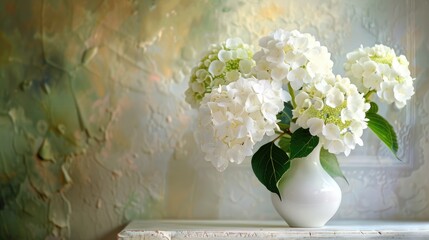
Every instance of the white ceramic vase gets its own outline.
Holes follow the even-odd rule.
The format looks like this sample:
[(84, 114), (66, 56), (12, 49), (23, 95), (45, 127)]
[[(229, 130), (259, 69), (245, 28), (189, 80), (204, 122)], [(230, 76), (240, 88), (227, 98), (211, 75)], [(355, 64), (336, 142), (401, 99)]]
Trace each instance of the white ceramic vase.
[(278, 186), (282, 200), (276, 194), (272, 193), (272, 203), (277, 211), (290, 227), (322, 227), (331, 219), (338, 209), (341, 202), (342, 196), (341, 190), (336, 182), (322, 167), (320, 161), (320, 155), (321, 143), (306, 157), (291, 160), (291, 166), (281, 179)]

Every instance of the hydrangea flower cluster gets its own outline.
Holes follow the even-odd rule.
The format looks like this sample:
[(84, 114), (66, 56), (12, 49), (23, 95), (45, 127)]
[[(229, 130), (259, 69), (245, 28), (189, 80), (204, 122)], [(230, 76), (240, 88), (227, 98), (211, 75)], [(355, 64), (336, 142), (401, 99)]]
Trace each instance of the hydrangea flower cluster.
[(370, 109), (370, 104), (365, 102), (363, 94), (359, 93), (356, 86), (350, 83), (349, 78), (343, 78), (339, 75), (335, 76), (333, 74), (322, 77), (315, 78), (314, 84), (305, 85), (295, 99), (296, 103), (296, 107), (292, 112), (297, 124), (304, 129), (308, 128), (312, 136), (318, 136), (320, 141), (325, 149), (332, 153), (336, 154), (344, 152), (347, 157), (357, 144), (362, 146), (363, 144), (361, 137), (363, 133), (363, 129), (367, 128), (367, 123), (365, 117), (365, 113)]
[(290, 97), (281, 87), (278, 83), (267, 80), (258, 80), (254, 78), (240, 78), (236, 81), (213, 89), (212, 93), (207, 93), (202, 100), (199, 110), (199, 128), (198, 132), (202, 147), (206, 160), (211, 162), (219, 171), (223, 171), (227, 167), (229, 162), (241, 163), (245, 157), (253, 155), (253, 146), (258, 142), (266, 135), (270, 136), (274, 134), (276, 130), (280, 130), (277, 124), (277, 113), (283, 109), (284, 101), (289, 101)]
[[(345, 67), (348, 78), (334, 75), (332, 71), (333, 63), (330, 58), (332, 54), (311, 35), (294, 30), (289, 32), (281, 29), (260, 39), (259, 44), (261, 48), (253, 57), (249, 46), (237, 38), (232, 38), (221, 44), (213, 46), (193, 70), (185, 100), (193, 107), (199, 109), (198, 122), (198, 139), (206, 160), (211, 162), (219, 171), (223, 171), (231, 162), (239, 164), (247, 157), (252, 156), (252, 166), (257, 168), (270, 161), (275, 161), (281, 165), (283, 160), (273, 158), (295, 159), (307, 156), (308, 152), (320, 144), (332, 154), (344, 153), (347, 157), (357, 145), (363, 146), (362, 136), (364, 129), (369, 128), (378, 136), (395, 155), (398, 149), (397, 138), (392, 126), (377, 113), (377, 105), (368, 98), (375, 92), (384, 102), (393, 103), (401, 109), (414, 93), (413, 83), (405, 56), (397, 57), (393, 49), (380, 45), (370, 48), (361, 48), (348, 54)], [(284, 168), (268, 170), (254, 169), (255, 173), (267, 188), (274, 191), (276, 186), (267, 175), (280, 173)], [(277, 133), (277, 137), (260, 148), (255, 154), (253, 147), (266, 136), (271, 136)], [(303, 142), (308, 143), (306, 147), (301, 146)], [(372, 111), (368, 112), (372, 105)]]
[(361, 47), (355, 51), (351, 52), (347, 55), (347, 61), (344, 66), (346, 71), (346, 75), (350, 78), (353, 83), (357, 85), (360, 92), (367, 93), (371, 91), (376, 91), (379, 98), (389, 104), (394, 103), (398, 108), (402, 108), (414, 93), (413, 79), (410, 75), (409, 67), (409, 63), (404, 55), (396, 56), (394, 50), (384, 45), (376, 45), (371, 48), (367, 47), (365, 48)]
[(224, 43), (212, 45), (210, 49), (200, 61), (197, 66), (192, 69), (192, 74), (189, 82), (189, 86), (185, 93), (187, 102), (194, 108), (198, 107), (200, 102), (206, 93), (211, 92), (213, 88), (230, 83), (237, 80), (241, 77), (249, 77), (251, 74), (251, 70), (254, 65), (254, 61), (252, 59), (253, 53), (249, 45), (243, 43), (240, 38), (228, 38)]
[(256, 66), (254, 69), (254, 73), (258, 79), (269, 79), (282, 81), (285, 84), (290, 83), (292, 88), (296, 90), (300, 89), (304, 84), (308, 84), (312, 82), (316, 75), (323, 75), (332, 73), (333, 63), (330, 58), (331, 56), (326, 47), (320, 45), (320, 42), (316, 41), (312, 35), (305, 33), (301, 33), (295, 30), (290, 32), (280, 29), (268, 36), (262, 37), (258, 44), (263, 48), (254, 55), (254, 59), (256, 62)]

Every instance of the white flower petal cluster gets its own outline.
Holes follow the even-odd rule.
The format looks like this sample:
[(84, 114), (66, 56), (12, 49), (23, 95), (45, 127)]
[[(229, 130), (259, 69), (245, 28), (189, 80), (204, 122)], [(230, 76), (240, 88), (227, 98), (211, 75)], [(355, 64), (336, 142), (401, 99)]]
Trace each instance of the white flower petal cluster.
[(198, 107), (204, 95), (220, 85), (225, 85), (234, 81), (235, 81), (241, 77), (249, 77), (251, 74), (251, 70), (254, 65), (254, 62), (252, 58), (253, 53), (249, 45), (243, 43), (243, 41), (239, 38), (229, 38), (223, 43), (216, 45), (212, 45), (210, 49), (201, 60), (196, 67), (193, 68), (189, 83), (189, 86), (185, 93), (187, 102), (194, 108)]
[(297, 118), (296, 123), (301, 127), (309, 130), (313, 136), (318, 136), (325, 149), (332, 153), (336, 154), (344, 152), (347, 157), (354, 148), (357, 144), (362, 146), (363, 144), (361, 137), (363, 133), (363, 129), (367, 128), (367, 120), (364, 113), (369, 110), (370, 106), (363, 97), (363, 94), (359, 93), (356, 86), (350, 82), (349, 78), (343, 78), (332, 74), (322, 77), (316, 77), (314, 84), (305, 85), (295, 98), (297, 107), (293, 111), (293, 117)]
[(369, 47), (363, 48), (362, 46), (357, 50), (347, 54), (347, 61), (344, 66), (347, 75), (355, 85), (357, 85), (360, 92), (366, 93), (373, 90), (377, 92), (378, 97), (389, 104), (394, 103), (398, 108), (402, 108), (414, 93), (413, 79), (410, 75), (409, 67), (409, 63), (404, 55), (396, 56), (394, 50), (384, 45), (376, 45), (370, 49)]
[(259, 80), (252, 78), (240, 78), (236, 81), (213, 89), (212, 93), (207, 93), (202, 100), (199, 110), (199, 130), (197, 131), (203, 152), (205, 153), (205, 159), (211, 162), (219, 171), (223, 171), (227, 167), (229, 162), (241, 163), (245, 157), (253, 155), (253, 146), (258, 142), (266, 135), (272, 136), (278, 128), (276, 114), (283, 109), (284, 101), (290, 101), (290, 96), (287, 92), (283, 91), (277, 82), (266, 80)]
[(269, 79), (281, 81), (285, 84), (290, 83), (294, 90), (300, 89), (304, 84), (308, 84), (312, 82), (316, 75), (326, 75), (332, 72), (333, 63), (330, 58), (331, 56), (326, 47), (320, 45), (320, 42), (316, 41), (313, 35), (302, 33), (296, 30), (290, 32), (280, 29), (270, 35), (260, 38), (259, 45), (263, 48), (255, 54), (254, 58), (256, 65), (254, 69), (254, 73), (258, 79)]

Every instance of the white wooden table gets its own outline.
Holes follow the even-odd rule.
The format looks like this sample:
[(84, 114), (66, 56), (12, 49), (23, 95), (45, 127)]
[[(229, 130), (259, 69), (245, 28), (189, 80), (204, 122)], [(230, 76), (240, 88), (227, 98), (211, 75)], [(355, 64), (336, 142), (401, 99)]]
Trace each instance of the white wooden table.
[(202, 221), (188, 220), (143, 220), (132, 222), (122, 231), (118, 235), (118, 239), (125, 240), (135, 240), (139, 239), (152, 240), (217, 239), (306, 239), (429, 239), (429, 221), (375, 221), (371, 220), (365, 221), (331, 221), (325, 227), (319, 228), (289, 228), (283, 221), (242, 221), (206, 220)]

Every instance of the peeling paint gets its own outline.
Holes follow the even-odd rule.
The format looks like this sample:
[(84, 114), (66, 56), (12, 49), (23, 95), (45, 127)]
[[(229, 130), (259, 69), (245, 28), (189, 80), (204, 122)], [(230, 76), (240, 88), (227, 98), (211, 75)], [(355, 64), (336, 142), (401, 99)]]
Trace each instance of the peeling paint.
[(85, 51), (82, 58), (82, 64), (85, 65), (94, 58), (94, 57), (97, 53), (98, 51), (98, 47), (92, 47), (86, 50)]
[(50, 144), (48, 140), (46, 139), (44, 139), (40, 148), (40, 149), (38, 153), (39, 157), (40, 157), (44, 160), (50, 160), (54, 162), (55, 162), (54, 155), (52, 152), (52, 149)]
[(56, 237), (69, 236), (70, 234), (69, 218), (70, 218), (71, 207), (69, 202), (62, 193), (58, 193), (50, 199), (49, 208), (49, 220), (53, 225), (52, 234)]

